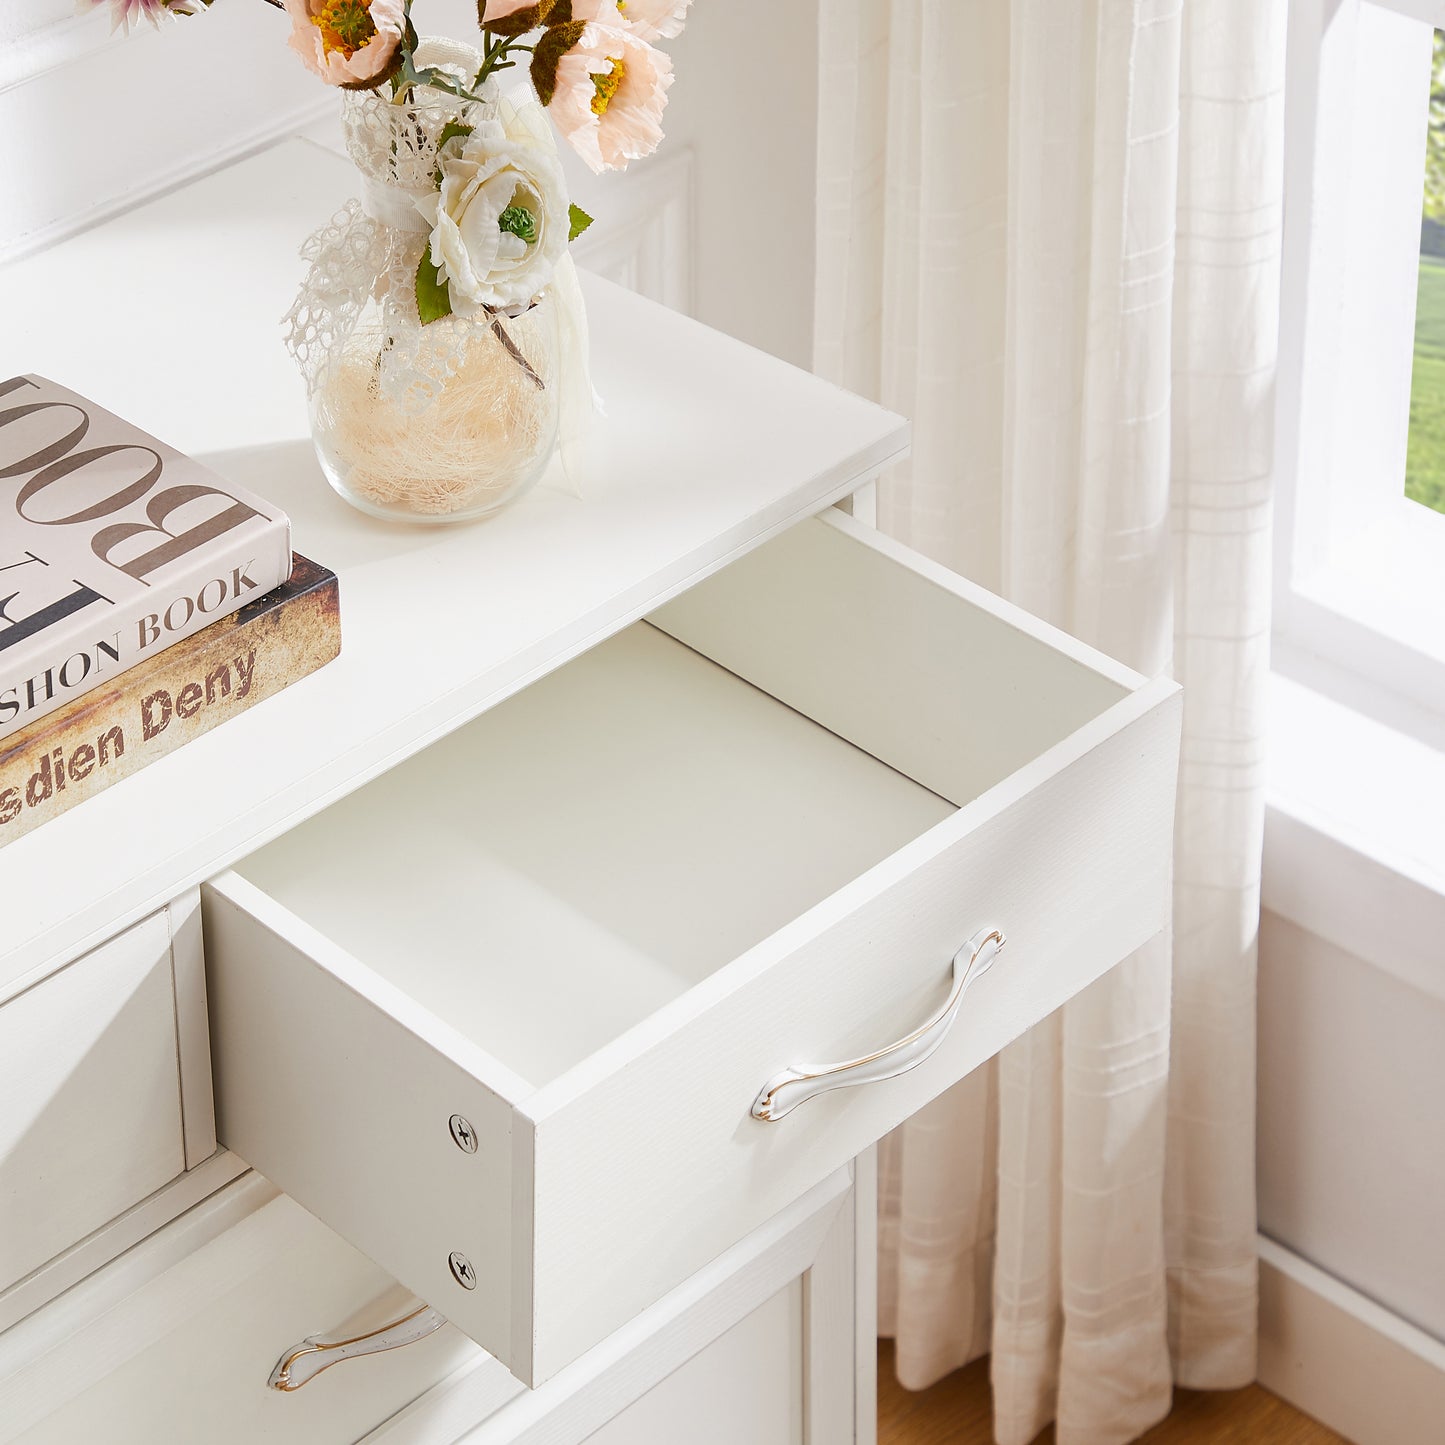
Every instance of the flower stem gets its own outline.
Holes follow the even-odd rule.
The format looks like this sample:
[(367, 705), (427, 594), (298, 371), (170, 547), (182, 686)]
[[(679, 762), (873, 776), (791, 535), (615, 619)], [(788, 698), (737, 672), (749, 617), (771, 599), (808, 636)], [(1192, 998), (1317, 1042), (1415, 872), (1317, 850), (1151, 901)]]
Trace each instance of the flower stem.
[(545, 383), (527, 359), (503, 325), (500, 314), (494, 312), (491, 317), (491, 329), (511, 357), (522, 369), (538, 390), (546, 390)]
[(473, 89), (479, 88), (483, 82), (506, 56), (509, 50), (519, 48), (508, 36), (501, 35), (487, 48), (484, 58), (473, 83)]

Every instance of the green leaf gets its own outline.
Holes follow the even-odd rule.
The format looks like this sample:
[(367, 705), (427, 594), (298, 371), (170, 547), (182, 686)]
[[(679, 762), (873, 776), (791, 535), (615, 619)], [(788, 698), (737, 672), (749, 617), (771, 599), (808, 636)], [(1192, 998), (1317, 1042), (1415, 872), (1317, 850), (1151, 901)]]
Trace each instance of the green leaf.
[(590, 227), (594, 219), (574, 203), (569, 206), (569, 242), (573, 241)]
[(423, 84), (466, 100), (481, 101), (482, 97), (452, 78), (444, 71), (436, 67), (428, 67), (418, 73)]
[[(447, 123), (438, 137), (437, 149), (439, 153), (449, 140), (456, 137), (465, 137), (471, 135), (474, 128), (454, 120)], [(432, 178), (435, 184), (440, 187), (442, 179), (440, 160), (435, 164), (432, 170)]]
[(429, 249), (423, 253), (417, 272), (415, 289), (419, 318), (424, 325), (453, 313), (448, 287), (440, 279), (438, 270), (432, 260)]
[(399, 87), (393, 85), (398, 94), (408, 92), (414, 86), (427, 86), (470, 101), (482, 101), (481, 97), (439, 68), (431, 66), (416, 68), (412, 54), (400, 46), (398, 52), (401, 58), (401, 66), (396, 78), (400, 83)]
[(473, 133), (474, 127), (454, 120), (447, 123), (438, 137), (437, 147), (439, 151), (451, 138), (468, 136)]

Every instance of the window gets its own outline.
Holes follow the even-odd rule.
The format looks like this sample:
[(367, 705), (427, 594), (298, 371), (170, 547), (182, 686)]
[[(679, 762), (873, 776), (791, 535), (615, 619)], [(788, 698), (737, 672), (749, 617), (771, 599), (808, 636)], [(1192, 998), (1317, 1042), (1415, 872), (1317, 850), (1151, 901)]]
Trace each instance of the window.
[(1437, 28), (1433, 34), (1432, 64), (1429, 84), (1419, 270), (1417, 285), (1405, 491), (1406, 497), (1445, 514), (1445, 32)]
[[(1445, 746), (1445, 253), (1445, 201), (1445, 86), (1437, 85), (1437, 59), (1444, 62), (1445, 0), (1291, 0), (1287, 87), (1285, 217), (1278, 428), (1279, 491), (1276, 518), (1276, 667), (1391, 724)], [(1422, 196), (1442, 214), (1438, 234), (1422, 218)]]

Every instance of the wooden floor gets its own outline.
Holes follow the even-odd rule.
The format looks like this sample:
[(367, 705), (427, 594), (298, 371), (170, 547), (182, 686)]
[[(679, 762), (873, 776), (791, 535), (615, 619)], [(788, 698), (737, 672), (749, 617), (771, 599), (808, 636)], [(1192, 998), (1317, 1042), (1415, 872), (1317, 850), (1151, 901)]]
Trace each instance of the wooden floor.
[[(1330, 1445), (1342, 1445), (1343, 1438), (1255, 1384), (1233, 1393), (1176, 1390), (1172, 1414), (1141, 1438), (1140, 1445)], [(962, 1369), (925, 1391), (912, 1394), (898, 1385), (894, 1375), (892, 1341), (879, 1342), (879, 1445), (992, 1445), (991, 1398), (986, 1357)], [(1052, 1426), (1040, 1435), (1034, 1445), (1054, 1445)]]

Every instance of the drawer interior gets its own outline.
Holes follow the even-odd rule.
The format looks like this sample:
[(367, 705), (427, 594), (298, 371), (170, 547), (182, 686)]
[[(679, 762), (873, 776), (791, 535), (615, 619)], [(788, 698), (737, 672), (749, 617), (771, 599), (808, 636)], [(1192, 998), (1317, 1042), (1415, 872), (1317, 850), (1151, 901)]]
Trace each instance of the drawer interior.
[[(1129, 688), (1022, 632), (990, 607), (970, 608), (817, 521), (804, 524), (671, 604), (656, 620), (636, 623), (250, 856), (237, 872), (538, 1090), (937, 824), (1126, 694)], [(852, 639), (868, 666), (829, 652)], [(868, 596), (873, 567), (878, 586), (912, 594)], [(862, 635), (871, 621), (887, 635), (878, 641)], [(945, 740), (937, 760), (926, 751), (933, 737)], [(897, 735), (880, 734), (870, 709)]]
[(602, 644), (252, 856), (238, 872), (538, 1088), (955, 811), (953, 805), (644, 621)]

